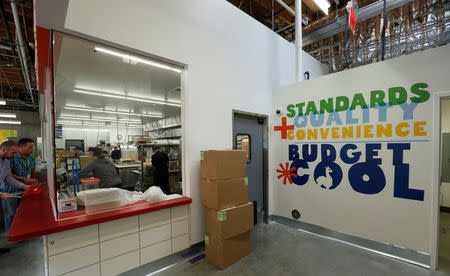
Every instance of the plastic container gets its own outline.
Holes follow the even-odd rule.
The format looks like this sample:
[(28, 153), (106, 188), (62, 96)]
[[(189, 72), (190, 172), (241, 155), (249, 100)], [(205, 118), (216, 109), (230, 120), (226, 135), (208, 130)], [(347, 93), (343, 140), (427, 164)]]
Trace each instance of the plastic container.
[(86, 212), (91, 213), (120, 208), (122, 206), (127, 203), (123, 201), (122, 196), (120, 189), (116, 188), (102, 188), (100, 189), (96, 189), (83, 191), (84, 203)]
[(81, 179), (82, 186), (82, 190), (98, 189), (100, 186), (100, 179), (96, 178), (83, 178), (85, 179)]

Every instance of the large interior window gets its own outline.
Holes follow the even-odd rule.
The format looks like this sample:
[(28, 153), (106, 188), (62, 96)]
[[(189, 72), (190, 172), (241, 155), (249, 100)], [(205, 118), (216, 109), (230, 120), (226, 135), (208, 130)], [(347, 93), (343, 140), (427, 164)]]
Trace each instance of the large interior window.
[[(118, 188), (122, 194), (135, 195), (145, 191), (150, 187), (157, 186), (166, 194), (182, 193), (181, 176), (181, 72), (180, 68), (135, 54), (55, 32), (53, 38), (54, 103), (53, 107), (55, 128), (54, 142), (56, 187), (58, 200), (68, 200), (67, 206), (70, 210), (70, 199), (76, 200), (78, 209), (59, 213), (59, 218), (122, 207), (128, 204), (138, 204), (142, 201), (128, 202), (118, 198)], [(96, 204), (103, 201), (104, 205)]]

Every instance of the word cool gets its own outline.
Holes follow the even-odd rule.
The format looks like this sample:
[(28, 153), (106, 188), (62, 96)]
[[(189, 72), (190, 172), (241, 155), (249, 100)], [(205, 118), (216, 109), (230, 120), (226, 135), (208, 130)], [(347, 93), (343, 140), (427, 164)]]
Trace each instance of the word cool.
[[(291, 176), (292, 181), (297, 185), (305, 185), (311, 177), (324, 189), (334, 189), (341, 183), (343, 174), (340, 164), (335, 162), (338, 157), (343, 163), (352, 165), (348, 172), (348, 179), (351, 186), (354, 191), (362, 194), (376, 194), (381, 192), (386, 186), (386, 177), (381, 167), (383, 161), (379, 156), (379, 150), (381, 150), (383, 144), (379, 143), (369, 143), (365, 144), (365, 160), (361, 160), (362, 152), (355, 144), (348, 143), (343, 145), (338, 152), (333, 144), (320, 144), (320, 155), (321, 161), (316, 165), (313, 177), (306, 173), (302, 173), (302, 171), (310, 168), (310, 163), (315, 161), (319, 158), (318, 144), (305, 144), (301, 145), (301, 152), (298, 145), (289, 145), (289, 160), (292, 161), (290, 169), (295, 168), (292, 172), (295, 176)], [(404, 162), (404, 151), (411, 149), (410, 143), (387, 143), (387, 150), (392, 151), (394, 174), (393, 180), (394, 186), (394, 197), (422, 201), (424, 200), (424, 190), (413, 189), (409, 187), (409, 177), (410, 165)], [(326, 172), (328, 178), (322, 176)], [(325, 181), (328, 180), (329, 186)]]

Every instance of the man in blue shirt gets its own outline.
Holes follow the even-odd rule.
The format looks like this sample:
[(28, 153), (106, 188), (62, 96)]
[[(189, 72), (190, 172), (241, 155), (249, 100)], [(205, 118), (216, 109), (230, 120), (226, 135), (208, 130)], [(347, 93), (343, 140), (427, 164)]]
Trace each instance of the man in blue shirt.
[[(17, 143), (11, 141), (7, 141), (0, 145), (0, 183), (2, 183), (0, 190), (1, 191), (0, 196), (2, 199), (2, 205), (4, 212), (4, 219), (6, 231), (8, 233), (13, 220), (20, 201), (18, 198), (14, 198), (10, 193), (20, 192), (18, 191), (26, 190), (29, 186), (22, 183), (17, 180), (12, 176), (11, 172), (10, 159), (15, 158), (18, 153), (19, 149)], [(37, 181), (32, 181), (30, 178), (30, 183), (37, 183)], [(30, 162), (30, 166), (26, 165), (28, 167), (32, 167)], [(22, 149), (25, 154), (26, 154), (26, 151)]]

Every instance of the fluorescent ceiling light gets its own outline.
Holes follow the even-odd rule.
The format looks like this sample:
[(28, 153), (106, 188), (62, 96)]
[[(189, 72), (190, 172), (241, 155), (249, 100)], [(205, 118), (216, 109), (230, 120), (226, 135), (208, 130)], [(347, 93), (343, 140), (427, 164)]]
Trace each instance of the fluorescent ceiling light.
[(125, 115), (131, 116), (146, 117), (152, 117), (161, 118), (164, 117), (160, 114), (154, 114), (150, 113), (142, 114), (127, 112), (117, 111), (111, 110), (97, 109), (84, 107), (72, 106), (66, 106), (63, 108), (70, 110), (85, 111), (89, 112), (102, 113), (112, 114)]
[(63, 125), (67, 124), (70, 125), (89, 126), (93, 126), (112, 127), (131, 127), (135, 128), (136, 127), (140, 128), (144, 127), (142, 125), (128, 124), (123, 123), (113, 124), (98, 123), (92, 122), (86, 122), (72, 121), (62, 120), (58, 120), (57, 123), (57, 125)]
[(0, 100), (0, 105), (6, 105), (6, 101), (4, 100)]
[(149, 65), (168, 70), (174, 71), (181, 74), (181, 70), (175, 67), (173, 67), (160, 63), (146, 59), (135, 56), (130, 55), (99, 47), (95, 47), (94, 50), (100, 52), (127, 59)]
[(87, 117), (77, 116), (65, 115), (61, 115), (59, 119), (74, 119), (84, 121), (103, 122), (120, 122), (127, 123), (125, 122), (134, 123), (141, 123), (141, 120), (131, 119), (130, 120), (126, 118), (119, 119), (115, 118), (110, 118), (92, 117), (93, 118)]
[(101, 92), (102, 93), (96, 92), (77, 89), (74, 89), (73, 92), (78, 93), (92, 95), (104, 97), (122, 99), (140, 102), (143, 102), (157, 104), (174, 106), (181, 107), (181, 104), (177, 103), (154, 100), (144, 98), (132, 97), (128, 96)]
[(0, 120), (0, 124), (13, 124), (20, 125), (21, 123), (21, 121), (6, 121)]
[(16, 114), (10, 113), (0, 113), (0, 118), (16, 118)]
[(328, 0), (314, 0), (314, 1), (325, 14), (328, 15), (328, 10), (331, 5), (330, 4)]

